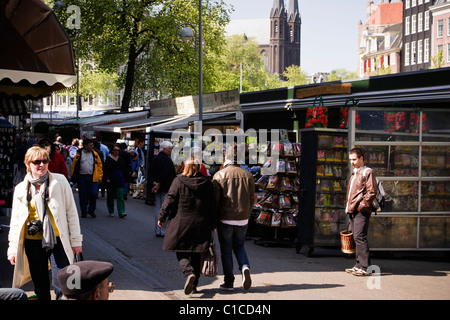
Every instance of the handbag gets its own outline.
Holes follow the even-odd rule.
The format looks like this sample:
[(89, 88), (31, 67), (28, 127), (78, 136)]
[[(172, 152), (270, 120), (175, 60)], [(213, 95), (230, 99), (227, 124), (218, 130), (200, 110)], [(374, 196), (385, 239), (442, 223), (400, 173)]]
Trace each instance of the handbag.
[(215, 237), (214, 232), (211, 232), (211, 238), (209, 246), (207, 250), (201, 254), (201, 274), (205, 276), (211, 277), (215, 277), (217, 275), (218, 271), (218, 262), (217, 253), (215, 245)]

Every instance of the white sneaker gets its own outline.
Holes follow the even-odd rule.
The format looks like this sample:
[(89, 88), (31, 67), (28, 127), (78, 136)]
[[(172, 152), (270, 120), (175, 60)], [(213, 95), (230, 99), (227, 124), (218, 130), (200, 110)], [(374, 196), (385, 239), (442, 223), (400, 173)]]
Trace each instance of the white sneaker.
[(242, 283), (244, 290), (249, 290), (251, 286), (252, 282), (250, 275), (250, 269), (246, 266), (245, 265), (242, 269), (242, 273), (243, 277)]

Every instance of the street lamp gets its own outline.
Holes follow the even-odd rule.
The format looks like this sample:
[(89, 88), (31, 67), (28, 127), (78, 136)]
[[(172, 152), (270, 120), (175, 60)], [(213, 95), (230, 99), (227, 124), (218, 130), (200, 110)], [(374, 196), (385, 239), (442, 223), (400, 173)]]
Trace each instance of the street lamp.
[[(197, 130), (202, 136), (203, 105), (203, 84), (202, 61), (203, 58), (202, 47), (202, 0), (200, 0), (198, 5), (199, 9), (199, 15), (198, 38), (199, 63), (199, 117)], [(191, 60), (195, 59), (197, 48), (196, 30), (194, 26), (188, 23), (182, 23), (177, 29), (177, 35), (183, 40), (192, 39), (194, 36), (195, 46), (195, 50), (193, 58)], [(178, 33), (178, 31), (181, 26), (181, 29)]]
[[(77, 30), (77, 61), (76, 65), (77, 71), (77, 78), (76, 82), (77, 86), (76, 93), (76, 118), (78, 121), (79, 117), (80, 100), (79, 93), (79, 67), (80, 63), (79, 48), (79, 33), (80, 29), (81, 11), (79, 6), (73, 5), (69, 5), (66, 12), (72, 14), (67, 20), (67, 27), (72, 30), (75, 29)], [(62, 9), (67, 5), (62, 1), (56, 1), (54, 7), (57, 9)]]

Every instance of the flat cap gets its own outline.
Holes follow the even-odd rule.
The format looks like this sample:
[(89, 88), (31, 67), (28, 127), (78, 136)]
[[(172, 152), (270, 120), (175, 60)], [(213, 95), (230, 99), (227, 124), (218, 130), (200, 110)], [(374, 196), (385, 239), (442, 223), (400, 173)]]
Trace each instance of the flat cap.
[(58, 281), (62, 292), (66, 297), (71, 298), (88, 292), (97, 286), (113, 272), (113, 266), (110, 262), (93, 261), (87, 260), (85, 261), (81, 261), (67, 266), (59, 271), (57, 275)]

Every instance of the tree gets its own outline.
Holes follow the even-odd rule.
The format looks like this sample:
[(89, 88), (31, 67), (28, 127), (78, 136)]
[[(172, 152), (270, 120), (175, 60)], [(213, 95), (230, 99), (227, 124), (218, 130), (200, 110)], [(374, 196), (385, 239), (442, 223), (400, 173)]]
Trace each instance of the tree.
[(435, 56), (431, 56), (431, 64), (429, 68), (430, 69), (441, 68), (443, 64), (443, 50), (441, 49), (439, 49), (437, 55)]
[(332, 82), (330, 81), (344, 80), (349, 79), (353, 79), (357, 78), (357, 73), (352, 71), (349, 71), (343, 68), (339, 68), (339, 69), (332, 70), (329, 75), (327, 81)]
[[(187, 22), (198, 26), (198, 8), (195, 1), (177, 0), (74, 0), (70, 3), (81, 7), (80, 53), (85, 61), (94, 61), (98, 68), (110, 73), (119, 72), (118, 84), (125, 89), (121, 107), (122, 112), (127, 112), (133, 97), (133, 91), (143, 90), (170, 97), (198, 93), (198, 57), (192, 60), (194, 49), (194, 43), (183, 43), (176, 38), (176, 29), (182, 23)], [(208, 92), (214, 85), (214, 62), (210, 57), (219, 50), (224, 41), (224, 28), (229, 19), (229, 13), (223, 0), (204, 1), (202, 6), (203, 42), (204, 91)], [(67, 21), (68, 15), (64, 10), (60, 10), (56, 13), (62, 22)], [(68, 30), (69, 35), (75, 40), (76, 32)]]
[(221, 52), (216, 56), (217, 66), (215, 73), (218, 80), (213, 88), (216, 91), (220, 91), (236, 89), (240, 87), (242, 73), (242, 92), (248, 92), (280, 87), (281, 82), (276, 75), (270, 75), (265, 66), (263, 58), (259, 51), (259, 45), (254, 39), (245, 37), (244, 35), (231, 35), (226, 38), (226, 44)]
[(300, 66), (290, 65), (292, 66), (287, 67), (283, 73), (283, 76), (287, 79), (285, 83), (286, 86), (293, 86), (302, 85), (307, 83), (307, 74), (303, 71), (301, 70)]

